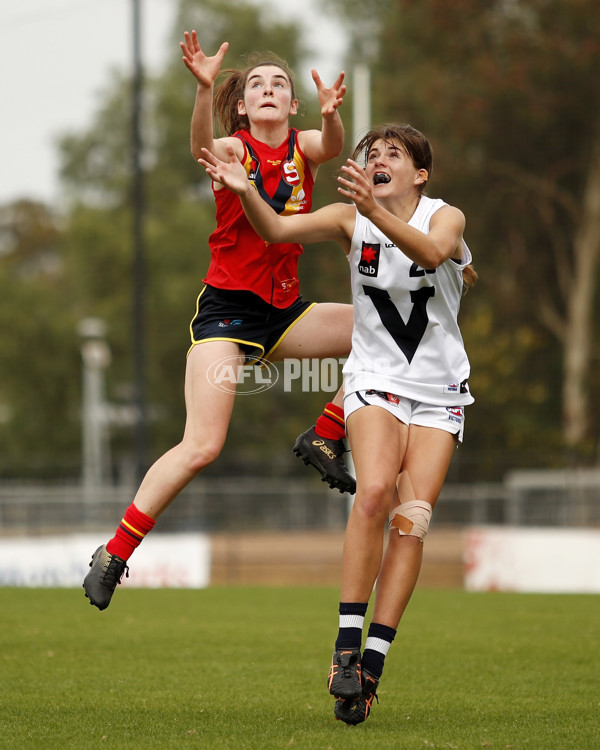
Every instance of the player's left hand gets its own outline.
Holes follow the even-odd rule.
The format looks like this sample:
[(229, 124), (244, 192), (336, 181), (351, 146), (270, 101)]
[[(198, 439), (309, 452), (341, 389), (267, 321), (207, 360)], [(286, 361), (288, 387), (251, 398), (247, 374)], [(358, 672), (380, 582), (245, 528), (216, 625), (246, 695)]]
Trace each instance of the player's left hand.
[(346, 74), (342, 71), (333, 85), (329, 88), (325, 86), (316, 69), (312, 69), (311, 74), (316, 86), (319, 101), (321, 108), (321, 116), (328, 117), (334, 115), (343, 102), (343, 99), (346, 93), (347, 87), (343, 83)]

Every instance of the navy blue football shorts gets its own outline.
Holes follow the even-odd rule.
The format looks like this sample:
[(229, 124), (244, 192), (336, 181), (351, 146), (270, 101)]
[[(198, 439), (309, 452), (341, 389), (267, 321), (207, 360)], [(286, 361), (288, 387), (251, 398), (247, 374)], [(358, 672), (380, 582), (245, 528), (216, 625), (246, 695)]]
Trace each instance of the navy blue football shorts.
[(263, 358), (268, 359), (292, 328), (316, 303), (303, 301), (301, 295), (288, 307), (283, 309), (274, 307), (252, 292), (241, 290), (225, 290), (206, 285), (198, 297), (195, 315), (190, 324), (191, 345), (190, 350), (197, 344), (210, 341), (229, 341), (237, 343), (245, 355), (245, 362), (251, 363)]

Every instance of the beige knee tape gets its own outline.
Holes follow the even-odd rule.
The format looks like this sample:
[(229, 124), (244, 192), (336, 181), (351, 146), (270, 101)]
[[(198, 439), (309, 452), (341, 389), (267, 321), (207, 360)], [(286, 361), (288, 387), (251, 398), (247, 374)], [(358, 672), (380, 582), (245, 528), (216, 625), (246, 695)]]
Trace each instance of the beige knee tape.
[(406, 470), (399, 474), (396, 484), (397, 494), (399, 504), (391, 512), (389, 518), (390, 529), (396, 529), (400, 535), (408, 535), (418, 537), (422, 543), (426, 535), (432, 514), (432, 505), (425, 501), (417, 500), (415, 494), (410, 477)]
[(427, 533), (432, 513), (432, 507), (427, 501), (411, 500), (400, 504), (393, 509), (390, 515), (390, 528), (396, 529), (400, 535), (408, 535), (418, 537), (422, 543)]

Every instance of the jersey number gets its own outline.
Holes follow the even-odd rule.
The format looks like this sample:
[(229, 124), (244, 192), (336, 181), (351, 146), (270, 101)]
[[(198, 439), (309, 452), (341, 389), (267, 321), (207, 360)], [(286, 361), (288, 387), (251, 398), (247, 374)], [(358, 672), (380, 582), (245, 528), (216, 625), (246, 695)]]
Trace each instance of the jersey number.
[(411, 299), (413, 306), (407, 323), (405, 323), (387, 291), (371, 286), (363, 285), (364, 292), (372, 301), (384, 326), (406, 357), (410, 364), (423, 337), (428, 324), (427, 304), (429, 299), (435, 295), (435, 287), (423, 287), (410, 292)]

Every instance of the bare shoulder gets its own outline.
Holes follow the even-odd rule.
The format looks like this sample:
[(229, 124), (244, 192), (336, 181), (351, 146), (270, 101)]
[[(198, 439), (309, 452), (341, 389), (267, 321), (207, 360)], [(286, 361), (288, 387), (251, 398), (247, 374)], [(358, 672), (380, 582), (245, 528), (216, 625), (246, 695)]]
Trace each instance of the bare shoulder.
[(318, 140), (320, 141), (321, 135), (321, 131), (317, 129), (310, 129), (306, 130), (299, 130), (297, 135), (297, 139), (299, 147), (304, 151), (310, 144)]
[(437, 224), (442, 224), (455, 226), (461, 228), (461, 234), (464, 230), (466, 223), (466, 219), (464, 213), (458, 208), (449, 204), (446, 204), (436, 211), (431, 218), (430, 226), (434, 226)]
[(312, 169), (316, 174), (316, 169), (323, 163), (332, 157), (324, 153), (322, 141), (322, 130), (311, 129), (309, 130), (302, 130), (298, 131), (297, 142), (300, 149), (311, 164)]
[(463, 236), (466, 224), (466, 220), (462, 211), (456, 207), (451, 205), (445, 205), (436, 211), (431, 218), (430, 225), (429, 236), (437, 241), (442, 247), (446, 248), (447, 257), (456, 260), (461, 260), (463, 256)]

